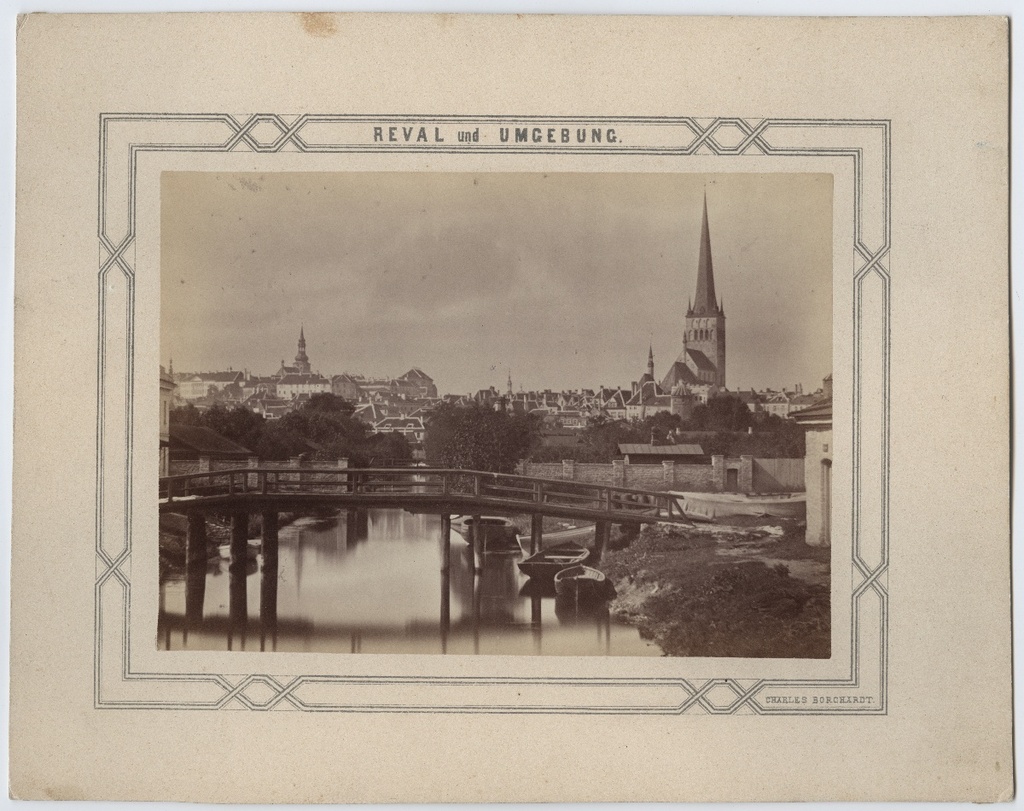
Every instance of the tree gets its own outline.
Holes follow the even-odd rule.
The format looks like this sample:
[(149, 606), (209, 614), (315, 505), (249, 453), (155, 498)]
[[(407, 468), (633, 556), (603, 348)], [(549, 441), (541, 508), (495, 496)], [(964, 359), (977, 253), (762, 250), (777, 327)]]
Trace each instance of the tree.
[(724, 432), (733, 431), (745, 431), (753, 424), (754, 416), (744, 403), (739, 398), (729, 395), (719, 395), (710, 398), (707, 403), (698, 405), (694, 408), (687, 427), (691, 430)]
[(504, 411), (497, 411), (478, 405), (462, 407), (443, 405), (432, 416), (427, 427), (424, 443), (428, 462), (435, 466), (506, 473), (513, 472), (517, 463), (526, 456), (537, 439), (539, 432), (537, 420), (529, 415), (510, 415)]
[(319, 392), (311, 394), (309, 398), (302, 406), (302, 410), (309, 412), (317, 412), (339, 414), (350, 416), (354, 413), (355, 409), (353, 404), (341, 397), (332, 393)]
[(176, 424), (197, 426), (202, 424), (202, 412), (198, 409), (191, 402), (183, 406), (171, 409), (169, 413), (169, 423)]
[(366, 452), (370, 454), (370, 465), (381, 463), (404, 462), (412, 460), (412, 450), (405, 436), (398, 433), (385, 433), (383, 434), (374, 434), (367, 438)]

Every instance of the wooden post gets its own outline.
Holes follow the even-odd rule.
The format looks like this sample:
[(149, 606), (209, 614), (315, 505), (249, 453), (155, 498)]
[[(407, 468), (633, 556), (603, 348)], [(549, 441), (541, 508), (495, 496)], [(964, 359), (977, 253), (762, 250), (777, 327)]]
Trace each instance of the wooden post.
[(607, 521), (596, 521), (595, 536), (594, 561), (599, 563), (607, 550), (610, 532), (610, 523)]
[(447, 514), (442, 514), (441, 519), (442, 553), (441, 570), (446, 573), (450, 568), (451, 540), (451, 516)]
[(197, 627), (202, 622), (208, 557), (205, 515), (199, 512), (189, 512), (188, 517), (186, 543), (186, 627)]
[(471, 517), (471, 534), (475, 571), (483, 571), (483, 557), (486, 552), (486, 534), (483, 529), (481, 521), (481, 516), (475, 515)]
[(244, 630), (247, 620), (247, 591), (246, 577), (248, 546), (248, 514), (244, 512), (232, 513), (229, 573), (229, 610), (230, 622), (233, 629), (237, 628), (243, 634), (242, 643), (244, 647)]
[(440, 629), (442, 653), (447, 654), (448, 640), (450, 632), (450, 571), (442, 571), (441, 612)]
[(261, 574), (260, 611), (261, 632), (260, 651), (265, 649), (268, 632), (272, 641), (271, 649), (276, 650), (277, 603), (279, 554), (279, 516), (277, 510), (265, 510), (262, 514), (262, 548), (263, 566)]
[(531, 518), (531, 538), (530, 547), (531, 555), (538, 553), (542, 549), (543, 537), (543, 515), (539, 514), (534, 514)]

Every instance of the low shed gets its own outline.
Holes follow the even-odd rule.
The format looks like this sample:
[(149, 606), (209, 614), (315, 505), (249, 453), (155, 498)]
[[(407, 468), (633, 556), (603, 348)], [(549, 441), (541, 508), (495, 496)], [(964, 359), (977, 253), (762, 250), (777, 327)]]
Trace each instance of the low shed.
[(710, 461), (699, 444), (666, 444), (662, 445), (640, 444), (618, 444), (618, 451), (624, 456), (626, 464), (659, 464), (663, 462), (673, 461), (680, 464), (709, 464)]

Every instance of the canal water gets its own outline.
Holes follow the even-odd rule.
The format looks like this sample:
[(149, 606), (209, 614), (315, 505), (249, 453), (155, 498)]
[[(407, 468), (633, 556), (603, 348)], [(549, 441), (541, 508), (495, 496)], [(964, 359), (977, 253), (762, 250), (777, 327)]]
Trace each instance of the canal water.
[[(448, 581), (442, 572), (443, 547), (439, 516), (409, 514), (402, 510), (360, 510), (325, 519), (302, 518), (280, 529), (278, 573), (275, 586), (264, 578), (262, 556), (254, 546), (246, 577), (246, 617), (231, 616), (232, 590), (227, 558), (211, 558), (204, 581), (188, 586), (184, 573), (169, 573), (161, 584), (158, 644), (161, 649), (376, 653), (662, 656), (657, 645), (641, 639), (636, 628), (611, 619), (606, 605), (582, 606), (539, 588), (517, 569), (522, 552), (495, 552), (483, 556), (483, 571), (474, 572), (472, 552), (460, 534), (452, 530)], [(240, 610), (237, 581), (234, 588), (236, 615)]]

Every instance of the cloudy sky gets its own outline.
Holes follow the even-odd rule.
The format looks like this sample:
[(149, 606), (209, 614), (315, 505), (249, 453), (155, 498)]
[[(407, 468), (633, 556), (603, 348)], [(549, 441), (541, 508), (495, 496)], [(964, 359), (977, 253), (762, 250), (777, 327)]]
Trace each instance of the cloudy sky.
[(434, 378), (441, 392), (466, 392), (493, 385), (503, 390), (510, 369), (515, 389), (627, 386), (643, 372), (651, 341), (659, 379), (681, 350), (685, 309), (695, 290), (702, 198), (706, 188), (716, 286), (727, 315), (727, 384), (730, 389), (792, 386), (799, 382), (812, 391), (831, 369), (832, 177), (818, 174), (631, 174), (305, 173), (231, 174), (168, 172), (162, 178), (161, 274), (161, 363), (173, 358), (175, 371), (242, 369), (268, 375), (295, 356), (299, 327), (303, 324), (313, 370), (396, 376), (417, 365)]

